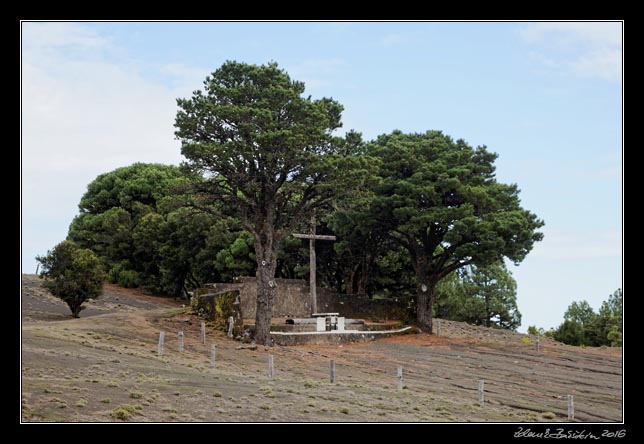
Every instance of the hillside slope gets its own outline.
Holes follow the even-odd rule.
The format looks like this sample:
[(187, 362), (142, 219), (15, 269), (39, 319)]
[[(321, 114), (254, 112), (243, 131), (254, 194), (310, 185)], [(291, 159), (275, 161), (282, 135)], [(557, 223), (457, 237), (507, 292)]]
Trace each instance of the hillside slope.
[[(39, 288), (39, 278), (25, 274), (22, 285), (22, 421), (206, 421), (210, 422), (251, 421), (325, 422), (346, 421), (535, 422), (566, 421), (567, 394), (574, 394), (577, 421), (616, 422), (622, 419), (622, 368), (621, 349), (582, 349), (544, 340), (539, 354), (533, 345), (520, 342), (524, 335), (441, 321), (441, 336), (416, 334), (368, 343), (337, 346), (281, 347), (235, 350), (239, 344), (208, 328), (206, 345), (200, 343), (200, 322), (177, 302), (111, 286), (76, 319), (69, 318), (66, 306)], [(158, 331), (166, 331), (165, 354), (157, 357)], [(396, 390), (396, 367), (403, 366), (404, 390)], [(177, 352), (177, 331), (185, 331), (185, 352)], [(275, 378), (267, 379), (268, 354), (274, 355)], [(336, 363), (336, 384), (329, 383), (329, 362), (332, 358)], [(209, 368), (211, 343), (217, 345), (216, 369)], [(485, 403), (478, 404), (478, 381), (485, 380)]]

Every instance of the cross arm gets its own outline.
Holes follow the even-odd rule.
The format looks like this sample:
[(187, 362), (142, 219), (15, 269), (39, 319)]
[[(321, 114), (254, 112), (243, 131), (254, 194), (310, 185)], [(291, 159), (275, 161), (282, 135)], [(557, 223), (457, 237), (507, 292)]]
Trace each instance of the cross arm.
[(336, 236), (322, 235), (303, 234), (293, 233), (292, 236), (296, 238), (306, 239), (325, 240), (336, 240)]

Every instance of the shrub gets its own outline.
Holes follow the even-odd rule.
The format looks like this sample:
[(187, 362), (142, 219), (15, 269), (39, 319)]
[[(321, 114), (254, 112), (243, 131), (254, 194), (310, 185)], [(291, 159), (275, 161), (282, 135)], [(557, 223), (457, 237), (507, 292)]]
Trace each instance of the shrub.
[(120, 406), (112, 411), (110, 414), (113, 418), (119, 419), (127, 421), (133, 416), (141, 414), (140, 411), (142, 409), (139, 405), (135, 406), (125, 404)]

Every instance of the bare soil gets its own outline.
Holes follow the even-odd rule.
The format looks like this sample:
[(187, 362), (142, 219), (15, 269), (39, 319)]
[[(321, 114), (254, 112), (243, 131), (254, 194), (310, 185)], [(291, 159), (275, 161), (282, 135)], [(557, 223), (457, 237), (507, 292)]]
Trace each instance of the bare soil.
[[(534, 337), (441, 320), (441, 335), (415, 334), (379, 340), (371, 343), (334, 346), (260, 347), (255, 350), (235, 350), (240, 344), (208, 326), (206, 345), (200, 342), (200, 320), (179, 302), (106, 284), (102, 297), (90, 303), (79, 319), (70, 318), (68, 307), (41, 288), (38, 276), (22, 275), (22, 420), (26, 422), (486, 422), (567, 422), (567, 394), (574, 395), (576, 422), (622, 422), (622, 348), (578, 348), (542, 339), (540, 353), (535, 350)], [(165, 331), (164, 355), (157, 357), (158, 332)], [(336, 361), (336, 383), (329, 383), (329, 360)], [(485, 380), (485, 402), (478, 403), (478, 380)], [(397, 390), (396, 367), (403, 366), (403, 390)], [(178, 352), (178, 330), (185, 331), (185, 352)], [(268, 354), (274, 355), (275, 376), (268, 379)], [(217, 346), (215, 369), (210, 368), (211, 343)]]

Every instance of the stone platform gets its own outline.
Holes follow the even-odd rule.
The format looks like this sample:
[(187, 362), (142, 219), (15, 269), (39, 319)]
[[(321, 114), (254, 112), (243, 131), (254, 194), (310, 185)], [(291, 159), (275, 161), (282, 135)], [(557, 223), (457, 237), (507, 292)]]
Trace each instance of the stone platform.
[(287, 332), (281, 331), (271, 331), (271, 337), (276, 345), (290, 346), (297, 345), (332, 345), (344, 343), (350, 343), (369, 342), (379, 338), (391, 337), (397, 335), (408, 334), (412, 332), (412, 327), (406, 327), (390, 330), (371, 331), (363, 330), (348, 330), (340, 331), (336, 330), (328, 331), (291, 331)]

